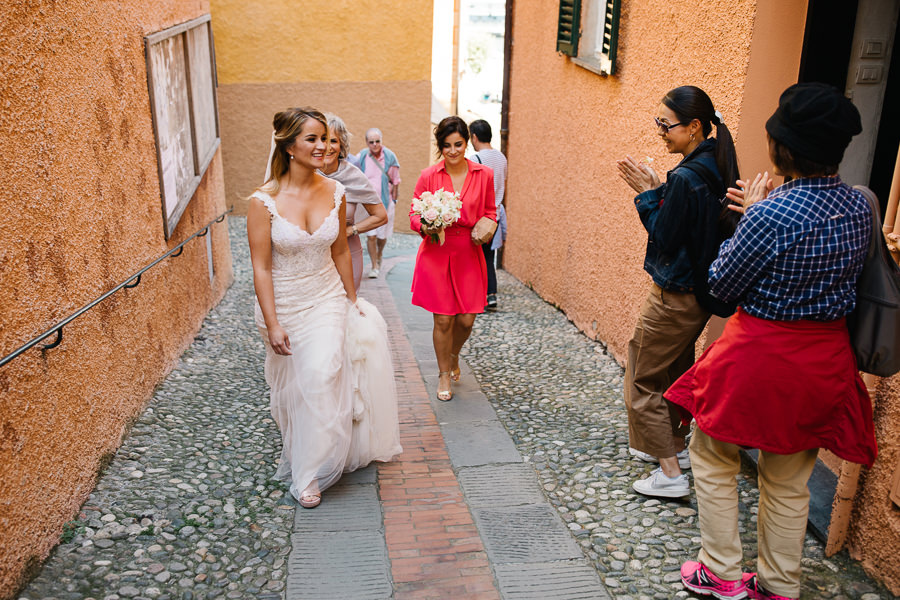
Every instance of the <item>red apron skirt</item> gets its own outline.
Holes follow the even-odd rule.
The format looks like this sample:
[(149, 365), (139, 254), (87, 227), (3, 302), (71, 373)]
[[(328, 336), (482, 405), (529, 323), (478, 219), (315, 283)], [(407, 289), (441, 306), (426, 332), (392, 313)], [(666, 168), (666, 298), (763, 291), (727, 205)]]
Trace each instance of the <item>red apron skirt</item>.
[(756, 318), (739, 309), (727, 323), (722, 336), (709, 347), (695, 364), (667, 390), (663, 397), (681, 407), (686, 422), (692, 415), (703, 432), (720, 441), (780, 454), (790, 454), (814, 448), (826, 448), (843, 459), (871, 467), (877, 454), (871, 401), (858, 372), (844, 318), (828, 322), (809, 321), (773, 321)]

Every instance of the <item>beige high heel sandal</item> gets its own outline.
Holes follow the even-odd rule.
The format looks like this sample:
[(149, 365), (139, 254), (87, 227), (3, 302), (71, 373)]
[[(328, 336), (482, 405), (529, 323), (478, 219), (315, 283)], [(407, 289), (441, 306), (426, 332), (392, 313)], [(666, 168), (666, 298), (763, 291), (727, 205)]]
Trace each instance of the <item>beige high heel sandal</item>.
[(449, 372), (452, 381), (456, 382), (460, 381), (461, 371), (458, 360), (459, 356), (458, 354), (450, 354), (451, 360), (456, 363), (456, 367)]
[[(446, 402), (451, 400), (453, 396), (451, 389), (443, 390), (440, 389), (440, 379), (438, 383), (437, 400)], [(444, 371), (439, 373), (439, 378), (445, 375), (450, 375), (452, 379), (451, 371)]]

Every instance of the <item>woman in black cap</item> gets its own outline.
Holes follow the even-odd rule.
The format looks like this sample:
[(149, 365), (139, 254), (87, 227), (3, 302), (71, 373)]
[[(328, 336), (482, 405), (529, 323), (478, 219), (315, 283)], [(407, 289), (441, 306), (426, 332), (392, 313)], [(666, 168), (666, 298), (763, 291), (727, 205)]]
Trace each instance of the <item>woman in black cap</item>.
[[(728, 190), (743, 216), (733, 237), (724, 243), (709, 270), (709, 291), (723, 301), (737, 301), (741, 306), (727, 324), (721, 338), (709, 347), (699, 361), (666, 392), (665, 396), (698, 424), (690, 446), (702, 541), (698, 561), (686, 561), (681, 570), (683, 584), (692, 591), (721, 598), (791, 599), (800, 597), (800, 564), (808, 512), (808, 482), (821, 446), (844, 459), (871, 466), (876, 454), (871, 402), (858, 373), (844, 318), (855, 306), (857, 282), (869, 244), (872, 227), (871, 209), (863, 195), (842, 182), (837, 170), (851, 137), (861, 131), (860, 116), (853, 104), (832, 87), (817, 83), (791, 85), (781, 96), (778, 108), (766, 124), (770, 156), (777, 174), (791, 179), (773, 190), (768, 174), (757, 175), (753, 182), (738, 182), (745, 190)], [(742, 549), (738, 529), (738, 497), (735, 478), (740, 470), (740, 447), (759, 448), (758, 574), (741, 574)]]

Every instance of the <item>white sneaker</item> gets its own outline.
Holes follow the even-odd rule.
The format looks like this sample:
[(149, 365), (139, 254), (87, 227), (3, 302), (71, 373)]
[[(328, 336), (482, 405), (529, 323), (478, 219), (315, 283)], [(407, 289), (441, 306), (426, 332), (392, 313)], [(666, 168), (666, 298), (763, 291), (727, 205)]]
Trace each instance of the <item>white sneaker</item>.
[[(642, 461), (649, 463), (657, 463), (659, 462), (658, 458), (644, 452), (642, 452), (633, 448), (629, 448), (630, 455)], [(691, 464), (689, 451), (686, 447), (682, 452), (679, 452), (676, 456), (678, 459), (679, 467), (682, 469), (691, 469)]]
[(629, 448), (629, 454), (634, 457), (642, 461), (649, 463), (658, 463), (658, 458), (655, 457), (647, 453), (637, 450), (633, 448)]
[(684, 450), (676, 454), (678, 461), (680, 469), (691, 469), (691, 462), (690, 458), (689, 449), (685, 448)]
[(371, 269), (368, 274), (368, 278), (373, 279), (378, 277), (379, 275), (379, 269), (375, 268), (377, 269)]
[(632, 486), (635, 491), (644, 495), (657, 497), (676, 498), (684, 497), (690, 495), (690, 487), (687, 476), (683, 473), (674, 479), (671, 479), (662, 472), (661, 468), (657, 468), (647, 478), (640, 480), (634, 482)]

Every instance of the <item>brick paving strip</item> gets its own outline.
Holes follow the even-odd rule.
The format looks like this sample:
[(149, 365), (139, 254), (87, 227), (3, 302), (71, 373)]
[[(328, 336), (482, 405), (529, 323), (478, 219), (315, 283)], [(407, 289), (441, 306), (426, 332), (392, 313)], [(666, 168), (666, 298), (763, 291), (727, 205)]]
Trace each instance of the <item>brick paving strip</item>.
[(609, 598), (594, 567), (588, 563), (565, 526), (541, 492), (532, 466), (525, 464), (465, 363), (460, 383), (454, 385), (454, 401), (447, 403), (433, 401), (438, 372), (431, 341), (431, 315), (409, 303), (412, 257), (408, 254), (385, 259), (381, 279), (364, 281), (360, 295), (378, 306), (388, 325), (397, 384), (403, 452), (397, 461), (373, 466), (347, 476), (324, 494), (322, 505), (313, 511), (297, 509), (288, 566), (287, 598), (420, 599), (455, 599), (568, 600)]
[(413, 264), (411, 255), (385, 260), (386, 277), (366, 284), (360, 294), (379, 304), (390, 329), (401, 410), (401, 435), (404, 451), (399, 462), (379, 466), (378, 478), (385, 521), (385, 535), (392, 566), (395, 598), (421, 598), (598, 599), (609, 598), (593, 566), (589, 565), (567, 529), (541, 493), (533, 468), (525, 464), (466, 364), (460, 382), (454, 385), (454, 400), (446, 403), (435, 400), (438, 370), (432, 344), (432, 315), (411, 305), (409, 288)]
[[(404, 325), (384, 278), (368, 282), (360, 294), (380, 306), (390, 331), (400, 411), (402, 454), (399, 461), (379, 466), (378, 481), (384, 515), (385, 536), (391, 561), (391, 570), (394, 582), (394, 598), (499, 598), (490, 568), (489, 561), (456, 477), (434, 413), (427, 399), (429, 394), (416, 363), (412, 348), (404, 333)], [(388, 272), (402, 257), (385, 260), (384, 272)]]

